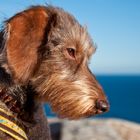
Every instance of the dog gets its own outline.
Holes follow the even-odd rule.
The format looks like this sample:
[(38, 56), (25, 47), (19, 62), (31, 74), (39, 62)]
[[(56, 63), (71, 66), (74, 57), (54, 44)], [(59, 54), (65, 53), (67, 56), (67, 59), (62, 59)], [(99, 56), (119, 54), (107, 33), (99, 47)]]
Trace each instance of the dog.
[(43, 110), (42, 103), (48, 102), (53, 110), (59, 117), (74, 120), (86, 117), (88, 117), (103, 113), (109, 110), (109, 104), (102, 88), (88, 67), (88, 63), (92, 54), (95, 53), (96, 48), (86, 28), (79, 24), (77, 20), (70, 14), (63, 10), (63, 9), (51, 6), (33, 6), (17, 14), (4, 22), (4, 24), (0, 32), (0, 136), (1, 140), (50, 140), (50, 134), (46, 117)]

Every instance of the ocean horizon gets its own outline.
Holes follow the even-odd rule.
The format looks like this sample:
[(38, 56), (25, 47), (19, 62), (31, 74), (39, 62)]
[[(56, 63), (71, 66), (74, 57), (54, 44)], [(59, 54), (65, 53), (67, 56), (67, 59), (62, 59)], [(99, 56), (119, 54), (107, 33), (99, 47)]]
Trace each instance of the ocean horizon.
[[(124, 119), (135, 122), (140, 123), (140, 108), (139, 110), (140, 102), (140, 75), (97, 75), (96, 77), (99, 82), (102, 86), (108, 98), (110, 105), (110, 111), (102, 115), (95, 116), (98, 118), (117, 118)], [(43, 107), (45, 107), (45, 111), (48, 117), (55, 117), (56, 115), (55, 113), (51, 112), (51, 110), (50, 108), (47, 104)]]

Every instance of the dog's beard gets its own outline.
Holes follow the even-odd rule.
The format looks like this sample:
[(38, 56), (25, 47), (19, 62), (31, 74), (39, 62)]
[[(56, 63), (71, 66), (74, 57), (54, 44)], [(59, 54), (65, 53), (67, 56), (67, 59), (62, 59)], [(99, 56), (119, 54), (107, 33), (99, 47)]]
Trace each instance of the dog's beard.
[[(78, 119), (83, 117), (87, 117), (92, 115), (96, 113), (96, 111), (94, 109), (95, 104), (94, 100), (90, 99), (90, 96), (86, 95), (81, 91), (81, 93), (71, 90), (67, 89), (64, 93), (63, 88), (60, 92), (59, 90), (59, 95), (56, 91), (55, 93), (58, 94), (54, 96), (54, 94), (52, 91), (52, 95), (53, 93), (52, 97), (49, 93), (48, 101), (51, 106), (52, 110), (57, 113), (59, 117), (63, 118), (74, 119)], [(66, 94), (70, 94), (69, 96)], [(66, 88), (68, 88), (67, 86)]]
[(53, 112), (57, 113), (58, 116), (62, 118), (75, 119), (83, 118), (84, 117), (88, 117), (96, 114), (96, 106), (95, 108), (96, 101), (98, 97), (98, 93), (97, 92), (89, 82), (82, 80), (68, 81), (70, 80), (63, 80), (57, 75), (52, 75), (54, 76), (50, 76), (50, 78), (45, 81), (41, 82), (40, 85), (36, 86), (38, 87), (37, 90), (41, 99), (49, 103), (51, 107)]

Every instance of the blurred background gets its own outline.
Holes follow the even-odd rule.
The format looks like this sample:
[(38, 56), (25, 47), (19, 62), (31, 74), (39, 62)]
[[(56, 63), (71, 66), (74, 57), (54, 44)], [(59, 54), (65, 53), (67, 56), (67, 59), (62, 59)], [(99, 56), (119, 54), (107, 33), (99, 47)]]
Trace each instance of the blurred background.
[[(140, 1), (138, 0), (81, 0), (79, 1), (67, 0), (68, 1), (60, 0), (13, 0), (0, 0), (0, 23), (13, 15), (18, 12), (32, 5), (43, 4), (43, 5), (48, 4), (61, 7), (75, 16), (82, 25), (87, 25), (90, 34), (97, 46), (97, 50), (90, 62), (90, 66), (91, 70), (97, 77), (108, 97), (111, 107), (109, 112), (103, 115), (96, 117), (109, 118), (119, 118), (131, 121), (136, 123), (140, 123)], [(57, 117), (54, 113), (53, 114), (48, 106), (49, 105), (45, 105), (45, 109), (47, 116), (51, 119)]]

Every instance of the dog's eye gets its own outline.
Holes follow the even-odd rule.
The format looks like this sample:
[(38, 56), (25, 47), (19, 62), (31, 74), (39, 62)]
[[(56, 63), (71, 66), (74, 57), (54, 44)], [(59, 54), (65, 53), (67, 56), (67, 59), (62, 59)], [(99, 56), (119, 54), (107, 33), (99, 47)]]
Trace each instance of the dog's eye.
[(68, 55), (73, 59), (75, 59), (75, 49), (71, 48), (67, 48)]

